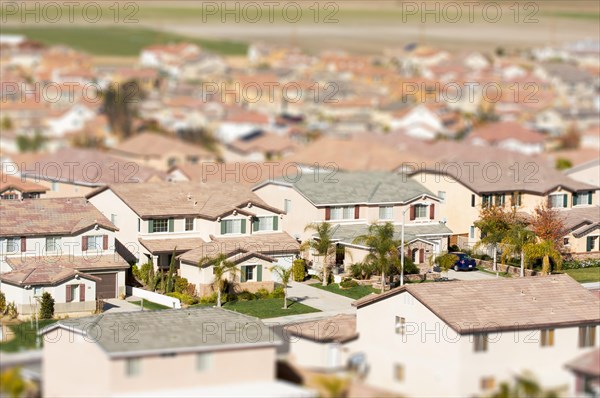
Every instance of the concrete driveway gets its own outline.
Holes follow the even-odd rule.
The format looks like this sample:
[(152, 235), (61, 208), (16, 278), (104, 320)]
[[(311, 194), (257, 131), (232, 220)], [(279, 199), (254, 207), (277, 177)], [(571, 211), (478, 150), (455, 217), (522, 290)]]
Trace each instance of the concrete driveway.
[(288, 288), (288, 297), (291, 299), (320, 310), (324, 312), (335, 311), (343, 312), (354, 309), (351, 305), (351, 303), (356, 300), (350, 298), (310, 286), (307, 284), (292, 281)]
[(457, 272), (453, 270), (448, 270), (448, 279), (467, 280), (477, 280), (494, 279), (497, 277), (494, 275), (483, 272), (477, 271), (465, 271)]

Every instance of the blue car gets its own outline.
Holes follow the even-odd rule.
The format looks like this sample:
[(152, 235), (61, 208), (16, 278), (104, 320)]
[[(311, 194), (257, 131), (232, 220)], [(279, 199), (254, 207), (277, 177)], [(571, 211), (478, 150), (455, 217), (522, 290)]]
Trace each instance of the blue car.
[(459, 257), (453, 267), (454, 271), (467, 271), (476, 270), (476, 261), (465, 253), (459, 252), (453, 252), (449, 253)]

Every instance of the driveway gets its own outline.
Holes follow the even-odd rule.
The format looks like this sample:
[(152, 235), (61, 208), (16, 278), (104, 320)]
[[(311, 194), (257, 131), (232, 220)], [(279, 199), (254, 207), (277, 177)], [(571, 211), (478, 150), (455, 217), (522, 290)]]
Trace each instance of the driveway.
[(495, 279), (496, 275), (489, 274), (484, 272), (476, 271), (469, 271), (457, 272), (453, 270), (448, 270), (448, 279), (465, 280), (478, 280)]
[(123, 300), (115, 298), (113, 299), (104, 299), (104, 313), (121, 312), (130, 312), (141, 311), (141, 307), (137, 305), (131, 303), (126, 300)]
[(356, 300), (350, 298), (326, 291), (318, 288), (312, 287), (307, 284), (292, 281), (288, 288), (288, 297), (291, 299), (320, 310), (324, 312), (343, 312), (355, 309), (351, 305), (351, 303)]

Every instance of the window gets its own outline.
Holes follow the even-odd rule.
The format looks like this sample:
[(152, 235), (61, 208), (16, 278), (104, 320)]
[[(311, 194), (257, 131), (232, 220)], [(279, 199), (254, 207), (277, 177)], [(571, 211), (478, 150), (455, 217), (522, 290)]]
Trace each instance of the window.
[(5, 194), (0, 197), (4, 200), (14, 200), (18, 199), (18, 198), (17, 194), (12, 193), (10, 194)]
[(12, 238), (7, 238), (6, 251), (8, 253), (14, 253), (19, 252), (20, 246), (20, 238), (14, 238), (10, 237)]
[(379, 209), (379, 219), (382, 220), (389, 220), (393, 219), (393, 206), (380, 206)]
[(394, 369), (394, 379), (399, 382), (400, 382), (404, 381), (405, 377), (405, 373), (404, 366), (400, 364), (395, 364)]
[(471, 207), (475, 207), (475, 194), (472, 194), (471, 197)]
[(584, 326), (579, 328), (579, 348), (591, 347), (595, 347), (595, 342), (596, 326)]
[(482, 377), (480, 382), (480, 386), (481, 390), (491, 390), (495, 389), (495, 379), (492, 377)]
[(586, 251), (589, 252), (594, 251), (596, 246), (596, 241), (598, 240), (598, 236), (588, 236), (586, 239)]
[(111, 214), (111, 223), (116, 226), (117, 226), (117, 215), (115, 214)]
[(245, 277), (245, 281), (250, 281), (253, 279), (254, 267), (255, 266), (246, 266), (245, 268), (244, 266)]
[(68, 288), (70, 289), (71, 293), (70, 300), (67, 301), (70, 302), (79, 301), (79, 285), (75, 284), (73, 285), (69, 285)]
[(330, 219), (334, 220), (353, 219), (354, 219), (355, 206), (339, 206), (337, 207), (331, 207)]
[(186, 218), (185, 221), (185, 231), (193, 231), (194, 229), (194, 218)]
[(291, 200), (287, 199), (285, 199), (284, 202), (284, 211), (289, 214), (291, 210)]
[(87, 236), (87, 247), (84, 249), (90, 251), (97, 250), (101, 250), (103, 246), (103, 236), (99, 235), (95, 236)]
[(564, 246), (568, 246), (570, 245), (569, 240), (569, 239), (570, 238), (566, 237), (564, 238), (563, 239), (563, 244)]
[(542, 329), (540, 332), (540, 343), (542, 347), (549, 347), (554, 346), (554, 329)]
[(241, 230), (242, 220), (226, 220), (222, 221), (223, 224), (221, 228), (222, 228), (222, 234), (238, 234), (242, 232)]
[(154, 220), (153, 221), (153, 225), (152, 232), (156, 233), (157, 232), (168, 232), (168, 220), (166, 219), (156, 219)]
[(271, 216), (268, 216), (264, 217), (258, 217), (258, 219), (256, 225), (256, 230), (259, 231), (273, 231), (274, 229), (273, 217)]
[(418, 204), (414, 206), (415, 210), (415, 216), (417, 219), (422, 218), (427, 218), (427, 212), (428, 206), (423, 204)]
[(555, 195), (550, 195), (549, 198), (549, 207), (552, 208), (566, 208), (567, 206), (567, 195), (565, 194), (557, 194)]
[(500, 207), (504, 206), (505, 202), (505, 195), (503, 194), (496, 194), (494, 197), (494, 202), (495, 206), (499, 206)]
[(56, 182), (52, 182), (51, 185), (51, 191), (56, 192), (58, 192), (59, 188), (58, 189), (58, 184)]
[(470, 227), (470, 231), (469, 235), (470, 239), (475, 239), (475, 228), (476, 227), (472, 226)]
[(492, 195), (485, 194), (483, 195), (482, 196), (482, 207), (487, 207), (491, 205), (492, 201)]
[(396, 315), (395, 322), (395, 330), (396, 334), (404, 335), (405, 333), (406, 327), (405, 318), (397, 316)]
[(137, 376), (140, 374), (141, 370), (141, 362), (139, 358), (129, 358), (127, 359), (126, 360), (126, 369), (125, 369), (127, 377), (132, 377)]
[(59, 250), (60, 248), (61, 238), (59, 237), (47, 237), (46, 239), (45, 248), (46, 252), (55, 252)]
[(582, 192), (573, 194), (573, 204), (574, 206), (581, 205), (585, 205), (592, 204), (592, 193), (590, 192), (585, 192), (581, 193)]
[(211, 356), (209, 353), (198, 353), (196, 356), (196, 370), (199, 371), (205, 371), (210, 368)]
[(446, 197), (446, 192), (444, 191), (438, 191), (438, 196), (441, 200), (441, 203), (445, 203)]
[(141, 232), (141, 219), (138, 218), (137, 227), (138, 225), (138, 232)]
[(41, 287), (35, 287), (34, 286), (33, 291), (34, 296), (41, 296), (43, 293), (43, 288)]
[(522, 193), (520, 192), (513, 192), (511, 196), (511, 205), (514, 206), (521, 206), (522, 204)]
[(488, 334), (475, 334), (474, 337), (474, 351), (477, 352), (483, 352), (487, 351), (488, 342), (487, 335)]

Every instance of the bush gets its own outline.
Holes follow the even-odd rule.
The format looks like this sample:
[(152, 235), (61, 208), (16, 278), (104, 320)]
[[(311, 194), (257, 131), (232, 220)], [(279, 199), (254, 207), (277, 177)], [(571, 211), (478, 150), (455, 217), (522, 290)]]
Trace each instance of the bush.
[(270, 297), (270, 293), (267, 289), (263, 288), (259, 288), (255, 294), (255, 296), (259, 299), (263, 299), (268, 298)]
[(296, 259), (293, 263), (293, 270), (292, 272), (294, 281), (304, 281), (306, 274), (306, 264), (304, 259)]
[(190, 295), (186, 293), (175, 292), (171, 292), (166, 294), (167, 296), (179, 299), (182, 303), (188, 305), (192, 305), (196, 304), (200, 301), (199, 298)]
[(448, 251), (451, 252), (459, 252), (461, 251), (459, 247), (456, 245), (451, 245), (450, 247), (449, 245)]
[(199, 301), (202, 304), (213, 304), (217, 302), (217, 292), (213, 292), (211, 295), (207, 296), (201, 297)]
[(0, 290), (0, 316), (4, 314), (6, 310), (6, 298), (4, 292), (1, 292)]
[(437, 264), (442, 270), (446, 271), (453, 267), (456, 262), (458, 258), (456, 255), (448, 253), (438, 256), (435, 260), (435, 264)]
[(350, 278), (346, 278), (340, 283), (340, 287), (347, 289), (350, 288), (358, 286), (358, 282)]
[(237, 299), (241, 301), (249, 301), (254, 300), (256, 299), (256, 295), (246, 290), (243, 291), (238, 293), (237, 295)]
[(351, 265), (350, 270), (353, 277), (359, 279), (370, 279), (375, 272), (375, 268), (372, 264), (364, 263), (355, 263)]
[(12, 302), (7, 305), (6, 312), (10, 319), (16, 319), (18, 316), (18, 311), (16, 306), (14, 302)]
[(174, 287), (174, 291), (180, 293), (187, 293), (188, 289), (189, 281), (185, 278), (184, 278), (176, 276), (175, 279)]
[(145, 285), (151, 285), (154, 281), (155, 280), (154, 269), (153, 263), (151, 261), (142, 265), (137, 273), (138, 273), (138, 276), (136, 276), (139, 280), (141, 282)]
[(40, 319), (52, 319), (54, 315), (54, 307), (55, 301), (52, 296), (49, 292), (44, 292), (41, 299), (39, 314)]
[(562, 265), (562, 269), (576, 269), (583, 268), (600, 267), (600, 259), (586, 259), (584, 260), (576, 260), (564, 261)]
[(405, 275), (410, 274), (419, 274), (420, 270), (418, 266), (413, 262), (411, 258), (407, 257), (405, 257), (404, 264), (404, 273)]

